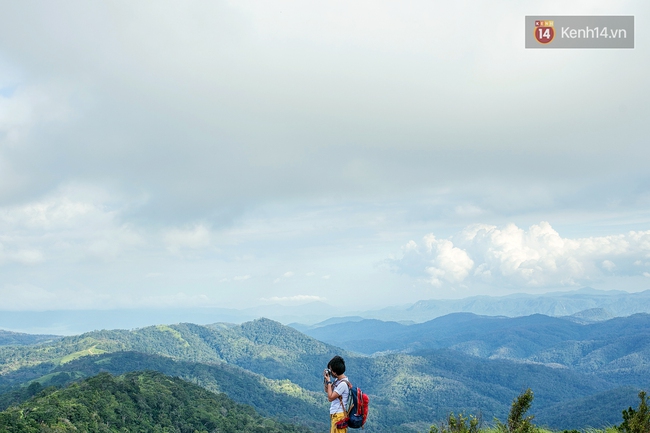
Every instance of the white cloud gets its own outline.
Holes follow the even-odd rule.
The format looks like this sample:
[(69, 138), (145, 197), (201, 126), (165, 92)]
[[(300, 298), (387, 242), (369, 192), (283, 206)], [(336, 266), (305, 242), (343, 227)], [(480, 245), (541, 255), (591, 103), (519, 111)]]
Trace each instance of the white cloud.
[(35, 249), (20, 249), (12, 251), (7, 251), (4, 246), (0, 242), (0, 265), (4, 262), (13, 262), (22, 264), (27, 265), (34, 265), (42, 262), (44, 258), (42, 251)]
[(610, 272), (616, 269), (616, 264), (609, 260), (604, 260), (602, 263), (602, 267), (608, 271), (610, 271)]
[(58, 189), (53, 193), (29, 202), (11, 206), (0, 206), (0, 263), (9, 261), (26, 264), (34, 264), (54, 260), (78, 261), (91, 257), (107, 260), (113, 260), (126, 250), (144, 245), (145, 239), (132, 225), (121, 221), (120, 211), (109, 205), (114, 200), (107, 192), (99, 188), (83, 187), (76, 185), (70, 185)]
[(132, 227), (128, 224), (124, 224), (96, 234), (94, 239), (90, 240), (86, 249), (87, 254), (109, 260), (117, 258), (126, 249), (141, 246), (145, 244), (144, 238)]
[(401, 259), (391, 261), (399, 272), (427, 278), (434, 286), (465, 284), (477, 282), (499, 285), (536, 287), (567, 286), (582, 284), (601, 279), (604, 270), (609, 273), (615, 270), (622, 275), (641, 275), (637, 267), (641, 260), (650, 256), (650, 231), (640, 232), (630, 232), (626, 234), (572, 239), (561, 237), (548, 222), (542, 222), (524, 230), (511, 223), (501, 228), (482, 224), (470, 225), (448, 240), (439, 240), (432, 234), (426, 235), (420, 245), (411, 240), (403, 247)]
[(86, 226), (92, 225), (96, 227), (107, 223), (115, 218), (116, 213), (104, 207), (101, 201), (104, 197), (96, 198), (85, 197), (93, 192), (87, 188), (79, 188), (75, 186), (70, 186), (62, 189), (49, 196), (17, 206), (0, 207), (0, 224), (6, 229), (26, 229), (36, 231), (50, 231), (72, 229), (78, 230)]
[(166, 230), (164, 234), (164, 240), (169, 250), (175, 252), (185, 248), (192, 249), (197, 249), (204, 248), (210, 245), (211, 241), (211, 232), (209, 228), (202, 224), (196, 224), (192, 227), (186, 228), (174, 228)]
[(481, 215), (485, 213), (485, 211), (479, 207), (471, 204), (465, 204), (463, 205), (459, 205), (454, 208), (455, 213), (460, 217), (476, 217)]
[[(8, 97), (0, 96), (0, 136), (4, 136), (4, 142), (11, 146), (23, 144), (32, 127), (39, 124), (53, 122), (62, 122), (68, 119), (71, 114), (71, 110), (67, 102), (67, 95), (69, 89), (60, 89), (50, 86), (40, 86), (26, 87), (19, 85), (14, 93)], [(0, 82), (0, 86), (4, 83)]]
[[(34, 143), (23, 140), (25, 154), (6, 155), (8, 165), (32, 180), (33, 193), (63, 180), (82, 179), (91, 182), (112, 177), (149, 195), (148, 215), (158, 221), (183, 215), (183, 222), (201, 220), (219, 212), (239, 214), (237, 208), (294, 197), (299, 193), (320, 198), (343, 192), (352, 196), (384, 186), (407, 192), (464, 181), (542, 179), (561, 172), (564, 182), (549, 192), (549, 203), (575, 176), (566, 165), (596, 178), (614, 178), (622, 165), (628, 173), (643, 173), (644, 129), (631, 127), (635, 116), (620, 116), (623, 107), (644, 119), (648, 89), (643, 86), (648, 59), (618, 58), (614, 51), (595, 58), (584, 53), (552, 61), (522, 48), (518, 42), (527, 4), (472, 2), (473, 15), (465, 13), (468, 3), (415, 2), (407, 7), (395, 1), (369, 7), (362, 3), (216, 2), (197, 1), (156, 8), (129, 2), (117, 5), (109, 20), (100, 4), (80, 8), (45, 2), (37, 9), (16, 1), (0, 5), (0, 53), (25, 85), (4, 101), (0, 123), (9, 132), (30, 124), (45, 139)], [(51, 128), (50, 120), (34, 113), (62, 113), (69, 100), (74, 115), (66, 115), (64, 127)], [(450, 209), (463, 217), (477, 216), (485, 206), (466, 202)], [(530, 136), (525, 126), (538, 124), (541, 111), (547, 128), (545, 137)], [(604, 99), (590, 90), (607, 83), (607, 111), (591, 101)], [(493, 39), (480, 43), (481, 21), (494, 23)], [(580, 125), (579, 132), (567, 130), (567, 113), (580, 113)], [(528, 103), (541, 89), (557, 96), (533, 105)], [(600, 130), (610, 131), (624, 144), (607, 152), (612, 138)], [(439, 25), (427, 25), (441, 15), (449, 18)], [(626, 79), (611, 81), (612, 73), (623, 74)], [(576, 6), (558, 5), (565, 12), (574, 11)], [(619, 5), (609, 12), (621, 12), (630, 6)], [(435, 44), (442, 36), (456, 42)], [(647, 5), (635, 4), (636, 11), (647, 10)], [(60, 156), (66, 164), (49, 163)], [(583, 12), (599, 8), (581, 5)], [(498, 189), (484, 195), (497, 196)]]
[(275, 279), (274, 280), (273, 282), (276, 283), (280, 283), (280, 282), (288, 279), (293, 277), (295, 273), (292, 271), (286, 271), (282, 276)]
[(427, 266), (426, 271), (430, 276), (430, 283), (436, 286), (440, 286), (443, 280), (451, 283), (458, 283), (463, 281), (467, 276), (474, 264), (465, 251), (453, 246), (453, 242), (446, 240), (438, 240), (432, 235), (426, 235), (424, 240), (428, 253), (434, 257), (431, 261), (432, 266)]
[(42, 262), (44, 258), (42, 252), (38, 250), (34, 249), (28, 250), (19, 250), (13, 255), (13, 259), (18, 262), (26, 264), (36, 264)]
[[(149, 293), (210, 290), (225, 275), (230, 283), (256, 269), (254, 279), (219, 286), (221, 301), (238, 299), (240, 306), (263, 295), (270, 280), (289, 286), (315, 269), (311, 284), (331, 285), (339, 294), (364, 288), (375, 297), (392, 303), (399, 276), (388, 277), (372, 265), (408, 239), (419, 239), (405, 247), (398, 265), (401, 271), (441, 286), (467, 285), (473, 282), (516, 285), (573, 284), (602, 276), (650, 273), (643, 234), (581, 239), (508, 227), (479, 226), (454, 237), (439, 232), (428, 247), (419, 238), (434, 227), (459, 227), (476, 221), (550, 220), (578, 222), (584, 232), (603, 223), (647, 229), (648, 207), (648, 57), (614, 50), (558, 52), (526, 51), (521, 45), (524, 15), (534, 12), (526, 2), (378, 2), (198, 1), (151, 5), (145, 2), (112, 2), (110, 15), (102, 2), (27, 2), (0, 2), (0, 284), (29, 282), (49, 288), (86, 287), (109, 294), (120, 288)], [(648, 14), (650, 2), (556, 1), (549, 3), (557, 14)], [(637, 32), (637, 45), (648, 46), (649, 32)], [(491, 38), (480, 38), (484, 22), (492, 22)], [(163, 271), (165, 278), (143, 278), (147, 271)], [(337, 271), (333, 286), (324, 270)], [(545, 134), (529, 133), (542, 122)], [(282, 275), (282, 269), (296, 269), (295, 276)], [(628, 255), (640, 263), (631, 271)]]

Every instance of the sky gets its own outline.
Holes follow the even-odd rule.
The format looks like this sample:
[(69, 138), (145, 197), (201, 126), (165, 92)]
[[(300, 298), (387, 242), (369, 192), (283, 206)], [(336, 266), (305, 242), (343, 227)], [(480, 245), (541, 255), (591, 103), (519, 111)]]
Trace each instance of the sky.
[[(635, 292), (650, 289), (650, 36), (650, 4), (646, 1), (362, 1), (100, 1), (0, 1), (0, 311), (204, 307), (243, 308), (274, 303), (295, 305), (319, 300), (334, 305), (364, 304), (368, 309), (423, 300), (563, 291), (584, 287)], [(525, 50), (525, 15), (634, 15), (636, 48), (613, 50)]]

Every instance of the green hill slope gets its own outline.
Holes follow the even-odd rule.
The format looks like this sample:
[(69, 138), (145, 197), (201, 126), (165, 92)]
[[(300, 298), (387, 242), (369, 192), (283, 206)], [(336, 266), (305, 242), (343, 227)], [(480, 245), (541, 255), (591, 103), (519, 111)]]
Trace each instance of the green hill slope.
[[(65, 337), (59, 341), (26, 347), (1, 347), (0, 353), (0, 407), (23, 399), (31, 395), (26, 386), (31, 381), (37, 380), (46, 386), (52, 383), (56, 385), (103, 371), (119, 374), (133, 370), (152, 369), (191, 380), (212, 391), (226, 393), (236, 401), (252, 405), (263, 414), (297, 422), (315, 428), (321, 428), (327, 420), (326, 400), (321, 391), (322, 383), (320, 379), (323, 366), (338, 350), (273, 321), (262, 319), (239, 326), (224, 326), (207, 327), (190, 324), (151, 327), (129, 331), (122, 330), (98, 331), (72, 337)], [(131, 354), (121, 353), (128, 349)]]
[(13, 407), (0, 414), (0, 431), (40, 432), (45, 431), (70, 432), (76, 431), (99, 432), (145, 431), (150, 432), (161, 432), (172, 431), (193, 433), (198, 432), (310, 432), (306, 428), (284, 424), (261, 417), (250, 407), (237, 404), (222, 394), (217, 395), (180, 379), (149, 371), (145, 372), (135, 372), (116, 377), (103, 373), (52, 393), (42, 393), (18, 407)]
[(34, 346), (10, 346), (0, 347), (0, 388), (3, 384), (2, 377), (21, 368), (37, 366), (43, 364), (61, 365), (83, 356), (122, 351), (134, 351), (165, 356), (180, 360), (205, 363), (224, 362), (237, 365), (272, 379), (289, 379), (307, 389), (320, 390), (321, 384), (318, 379), (329, 358), (342, 351), (333, 346), (320, 342), (293, 329), (267, 319), (261, 319), (232, 327), (209, 327), (190, 324), (165, 325), (149, 327), (130, 331), (124, 330), (97, 331)]
[[(44, 387), (65, 385), (77, 379), (96, 375), (101, 372), (108, 372), (114, 375), (120, 375), (131, 371), (146, 370), (155, 370), (170, 376), (179, 377), (216, 393), (225, 393), (236, 402), (252, 406), (258, 413), (284, 421), (304, 425), (321, 432), (326, 429), (327, 404), (323, 394), (305, 390), (287, 380), (281, 381), (271, 380), (233, 365), (223, 363), (213, 364), (206, 364), (175, 360), (168, 357), (132, 352), (117, 352), (115, 353), (83, 357), (54, 368), (43, 376), (39, 370), (35, 370), (31, 377), (29, 386), (15, 386), (0, 396), (0, 411), (11, 405), (23, 401)], [(5, 379), (12, 379), (10, 373)], [(23, 376), (28, 372), (24, 371)]]

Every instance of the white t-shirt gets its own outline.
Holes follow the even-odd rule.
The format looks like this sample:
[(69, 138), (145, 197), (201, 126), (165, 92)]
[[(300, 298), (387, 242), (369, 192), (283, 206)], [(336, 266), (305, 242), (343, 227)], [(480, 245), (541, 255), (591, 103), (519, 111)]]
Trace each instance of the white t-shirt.
[[(336, 380), (332, 386), (332, 391), (335, 392), (342, 397), (344, 405), (348, 404), (349, 393), (349, 389), (348, 384), (345, 380)], [(337, 398), (331, 402), (330, 409), (330, 414), (333, 414), (346, 411), (341, 407), (341, 399)]]

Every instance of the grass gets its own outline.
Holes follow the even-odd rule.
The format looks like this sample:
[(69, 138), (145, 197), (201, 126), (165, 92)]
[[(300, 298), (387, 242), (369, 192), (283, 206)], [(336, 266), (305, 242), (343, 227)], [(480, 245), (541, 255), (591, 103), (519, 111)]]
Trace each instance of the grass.
[(93, 347), (76, 352), (70, 354), (63, 357), (59, 359), (59, 364), (64, 364), (84, 356), (102, 354), (107, 352), (97, 348), (94, 345)]
[(178, 340), (182, 343), (184, 347), (188, 347), (190, 346), (188, 342), (183, 338), (181, 333), (178, 331), (166, 325), (157, 325), (156, 327), (159, 331), (163, 332), (167, 332), (171, 334), (174, 338)]

